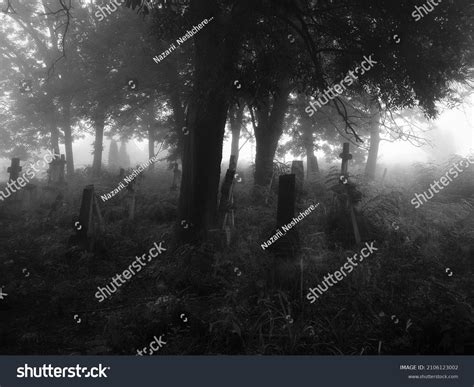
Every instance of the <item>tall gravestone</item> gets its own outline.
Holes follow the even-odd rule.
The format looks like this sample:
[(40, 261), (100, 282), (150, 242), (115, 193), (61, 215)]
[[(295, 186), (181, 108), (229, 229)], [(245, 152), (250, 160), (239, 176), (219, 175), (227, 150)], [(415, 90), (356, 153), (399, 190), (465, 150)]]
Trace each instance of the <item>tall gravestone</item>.
[(296, 160), (292, 161), (291, 174), (295, 174), (295, 179), (296, 193), (298, 197), (302, 194), (303, 190), (304, 182), (304, 168), (303, 161)]

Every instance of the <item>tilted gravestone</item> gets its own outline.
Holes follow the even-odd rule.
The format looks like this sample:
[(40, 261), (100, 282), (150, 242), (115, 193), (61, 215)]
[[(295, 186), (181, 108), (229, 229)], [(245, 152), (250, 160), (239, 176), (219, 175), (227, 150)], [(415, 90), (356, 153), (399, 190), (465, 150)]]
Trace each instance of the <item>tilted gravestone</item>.
[(296, 193), (298, 197), (302, 194), (304, 183), (304, 170), (303, 161), (296, 160), (292, 161), (291, 174), (295, 174), (296, 178)]

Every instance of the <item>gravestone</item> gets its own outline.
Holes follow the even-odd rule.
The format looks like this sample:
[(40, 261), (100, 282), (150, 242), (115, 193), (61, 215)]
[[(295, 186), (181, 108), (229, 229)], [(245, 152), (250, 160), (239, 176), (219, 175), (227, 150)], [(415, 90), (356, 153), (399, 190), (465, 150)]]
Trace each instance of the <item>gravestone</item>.
[(295, 174), (296, 178), (296, 193), (298, 197), (300, 197), (303, 191), (304, 179), (304, 168), (303, 161), (296, 160), (292, 161), (291, 174)]
[(49, 176), (48, 180), (48, 184), (57, 185), (61, 185), (65, 183), (65, 178), (64, 180), (65, 172), (65, 166), (66, 164), (65, 155), (61, 155), (60, 157), (56, 156), (49, 165), (49, 170), (48, 172)]
[(296, 256), (300, 248), (299, 235), (295, 225), (286, 232), (281, 226), (288, 226), (293, 220), (295, 214), (296, 194), (296, 178), (295, 174), (288, 174), (279, 176), (277, 215), (277, 222), (275, 231), (280, 230), (284, 235), (277, 240), (274, 244), (272, 250), (277, 257), (285, 258), (291, 260)]
[(94, 185), (89, 185), (84, 188), (82, 197), (79, 217), (78, 221), (74, 223), (74, 229), (75, 227), (78, 242), (89, 251), (93, 250), (95, 245), (103, 233), (104, 229), (103, 219), (99, 207), (97, 199), (95, 194)]
[(22, 170), (22, 168), (20, 165), (20, 159), (18, 158), (12, 158), (11, 161), (11, 165), (12, 166), (8, 167), (7, 171), (10, 175), (10, 181), (14, 181), (18, 179), (19, 175), (19, 174)]

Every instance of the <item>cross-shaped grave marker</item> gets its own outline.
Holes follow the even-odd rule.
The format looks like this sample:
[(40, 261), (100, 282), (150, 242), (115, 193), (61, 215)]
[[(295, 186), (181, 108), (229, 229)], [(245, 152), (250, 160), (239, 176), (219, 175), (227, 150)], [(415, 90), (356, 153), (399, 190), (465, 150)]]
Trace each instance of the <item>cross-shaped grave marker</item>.
[(358, 226), (352, 201), (349, 193), (347, 184), (348, 166), (348, 161), (352, 159), (352, 155), (349, 152), (349, 143), (343, 143), (343, 152), (338, 156), (342, 159), (341, 168), (341, 176), (340, 181), (346, 186), (348, 195), (348, 205), (352, 223), (354, 234), (355, 239), (357, 244), (360, 244), (361, 240), (360, 234)]
[(11, 165), (12, 166), (8, 167), (7, 172), (10, 173), (10, 180), (13, 181), (19, 178), (19, 174), (22, 170), (22, 168), (20, 165), (20, 159), (18, 158), (12, 158), (11, 161)]

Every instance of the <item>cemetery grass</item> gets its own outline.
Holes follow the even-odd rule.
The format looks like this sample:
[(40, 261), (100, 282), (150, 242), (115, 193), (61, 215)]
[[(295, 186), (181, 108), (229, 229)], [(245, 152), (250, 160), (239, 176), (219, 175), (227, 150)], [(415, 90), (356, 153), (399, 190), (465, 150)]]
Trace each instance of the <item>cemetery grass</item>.
[[(235, 186), (236, 227), (231, 248), (222, 250), (212, 241), (197, 247), (176, 245), (172, 237), (176, 220), (177, 192), (169, 192), (169, 172), (159, 171), (153, 176), (146, 176), (138, 190), (135, 222), (128, 222), (123, 196), (119, 195), (106, 203), (99, 202), (106, 225), (103, 245), (92, 253), (67, 245), (79, 207), (83, 187), (92, 181), (80, 176), (70, 183), (67, 198), (50, 219), (45, 218), (50, 209), (46, 207), (18, 216), (10, 213), (5, 206), (0, 206), (0, 260), (3, 291), (9, 295), (0, 302), (0, 350), (2, 355), (94, 355), (98, 354), (133, 355), (155, 336), (163, 335), (166, 344), (157, 355), (249, 355), (470, 354), (474, 353), (473, 279), (473, 200), (455, 200), (443, 194), (414, 212), (409, 201), (413, 187), (382, 187), (353, 178), (358, 195), (358, 220), (364, 240), (376, 240), (377, 253), (311, 305), (306, 298), (307, 290), (321, 281), (324, 275), (335, 270), (358, 249), (352, 240), (350, 219), (337, 206), (339, 191), (321, 180), (307, 185), (297, 207), (297, 212), (306, 210), (311, 204), (320, 203), (319, 207), (299, 224), (302, 251), (295, 262), (281, 261), (259, 247), (275, 230), (276, 194), (271, 192), (267, 205), (262, 204), (267, 191), (253, 189), (249, 181)], [(110, 298), (101, 303), (94, 296), (98, 286), (104, 287), (116, 273), (121, 273), (133, 259), (162, 239), (168, 251), (153, 260)], [(105, 173), (102, 179), (94, 182), (99, 193), (116, 184), (116, 179)], [(450, 193), (465, 189), (465, 181), (453, 182)], [(287, 277), (285, 286), (277, 286), (274, 279)], [(455, 274), (448, 277), (447, 267)]]

